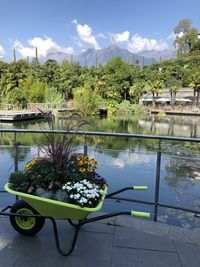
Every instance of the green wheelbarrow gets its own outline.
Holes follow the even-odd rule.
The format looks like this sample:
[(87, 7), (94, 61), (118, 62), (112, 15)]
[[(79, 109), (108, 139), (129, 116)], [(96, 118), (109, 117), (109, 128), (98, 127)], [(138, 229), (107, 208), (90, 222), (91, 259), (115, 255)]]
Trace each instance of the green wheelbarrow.
[[(60, 254), (66, 256), (71, 254), (74, 250), (80, 228), (85, 224), (121, 215), (128, 215), (146, 218), (150, 218), (150, 213), (134, 211), (135, 210), (110, 213), (104, 215), (88, 218), (89, 214), (101, 210), (104, 200), (124, 191), (129, 190), (143, 190), (147, 189), (147, 186), (139, 186), (127, 187), (114, 192), (107, 195), (107, 186), (104, 187), (104, 193), (102, 198), (100, 202), (97, 207), (93, 208), (82, 207), (75, 205), (41, 197), (20, 192), (12, 190), (9, 186), (9, 182), (5, 186), (5, 190), (10, 193), (16, 195), (19, 199), (11, 206), (6, 207), (0, 211), (0, 215), (9, 216), (11, 224), (16, 231), (24, 235), (31, 236), (39, 232), (43, 227), (46, 219), (48, 219), (52, 222), (56, 246), (57, 249)], [(70, 249), (67, 251), (61, 250), (59, 239), (56, 221), (56, 219), (68, 220), (68, 221), (75, 229), (74, 235), (72, 241)], [(73, 222), (76, 220), (76, 223)]]

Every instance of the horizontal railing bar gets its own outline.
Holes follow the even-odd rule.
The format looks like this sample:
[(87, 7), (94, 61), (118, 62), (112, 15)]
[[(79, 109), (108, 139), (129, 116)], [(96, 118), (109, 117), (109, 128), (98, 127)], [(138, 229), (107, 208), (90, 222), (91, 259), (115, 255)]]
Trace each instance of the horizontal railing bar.
[(112, 199), (122, 201), (132, 202), (144, 204), (152, 205), (156, 204), (153, 202), (142, 200), (133, 199), (121, 197), (110, 197), (110, 199)]
[(190, 142), (199, 142), (200, 144), (200, 138), (194, 138), (180, 137), (166, 136), (152, 135), (134, 134), (120, 133), (104, 132), (84, 131), (75, 131), (55, 130), (45, 130), (19, 129), (0, 129), (0, 132), (23, 133), (52, 133), (59, 134), (57, 133), (66, 134), (74, 134), (81, 135), (100, 136), (120, 137), (140, 138), (148, 139), (163, 140), (179, 141)]
[(200, 210), (195, 210), (187, 208), (176, 206), (164, 204), (159, 203), (158, 206), (166, 208), (170, 208), (184, 211), (189, 212), (200, 214)]
[[(158, 206), (162, 207), (175, 209), (193, 213), (200, 214), (200, 210), (195, 210), (187, 208), (176, 206), (164, 204), (158, 203)], [(127, 198), (119, 197), (110, 197), (110, 199), (112, 199), (122, 201), (132, 202), (144, 204), (151, 205), (155, 205), (155, 203), (154, 202), (139, 200)]]
[[(141, 200), (127, 198), (119, 197), (110, 197), (110, 199), (122, 201), (132, 202), (137, 203), (151, 205), (155, 205), (155, 203), (154, 202)], [(158, 202), (158, 206), (166, 208), (170, 208), (184, 211), (189, 212), (195, 213), (196, 214), (200, 214), (200, 210), (195, 210), (182, 207), (170, 205), (159, 203)], [(0, 190), (0, 193), (8, 193), (8, 192), (4, 190)]]

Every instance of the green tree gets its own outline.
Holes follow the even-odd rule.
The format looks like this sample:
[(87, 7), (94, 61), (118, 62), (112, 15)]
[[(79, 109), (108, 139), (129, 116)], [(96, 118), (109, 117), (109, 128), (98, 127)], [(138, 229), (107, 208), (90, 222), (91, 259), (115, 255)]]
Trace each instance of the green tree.
[(89, 82), (87, 81), (83, 87), (80, 87), (75, 90), (74, 91), (74, 99), (75, 105), (79, 112), (80, 112), (82, 116), (86, 116), (86, 117), (94, 115), (98, 113), (99, 111), (99, 104), (101, 99), (100, 97), (95, 91)]
[(176, 27), (175, 26), (174, 33), (176, 34), (176, 38), (174, 42), (174, 46), (177, 47), (178, 45), (178, 56), (185, 55), (187, 54), (185, 53), (189, 53), (198, 49), (198, 43), (199, 45), (198, 38), (198, 29), (190, 26), (192, 26), (192, 21), (189, 19), (182, 19)]
[(84, 85), (83, 84), (80, 77), (81, 75), (81, 69), (80, 65), (73, 63), (72, 64), (65, 60), (61, 62), (60, 69), (60, 75), (57, 90), (63, 95), (64, 95), (66, 100), (69, 100), (73, 98), (73, 90), (78, 87), (82, 85)]
[(182, 85), (181, 81), (176, 79), (177, 78), (172, 77), (170, 78), (172, 79), (168, 80), (168, 84), (167, 84), (169, 88), (171, 97), (171, 108), (174, 109), (174, 107), (176, 99), (176, 95)]
[[(120, 57), (115, 57), (108, 62), (107, 63), (104, 68), (105, 69), (105, 73), (107, 89), (108, 93), (107, 92), (107, 96), (108, 98), (112, 94), (117, 96), (119, 102), (123, 99), (129, 99), (129, 92), (131, 80), (131, 73), (129, 64), (121, 59)], [(110, 91), (111, 93), (108, 92)]]
[(153, 96), (154, 103), (155, 105), (155, 94), (158, 98), (158, 95), (162, 93), (162, 90), (164, 86), (164, 83), (162, 81), (158, 80), (153, 80), (155, 81), (150, 81), (148, 85), (149, 87), (149, 91), (151, 92)]
[(32, 76), (29, 76), (25, 79), (20, 81), (19, 88), (29, 103), (44, 103), (46, 91), (48, 90), (48, 86), (44, 83), (40, 81)]
[(197, 72), (193, 74), (191, 78), (191, 82), (189, 86), (191, 86), (193, 88), (194, 92), (194, 96), (196, 100), (196, 106), (200, 105), (199, 104), (200, 92), (200, 72)]
[(52, 88), (47, 87), (45, 93), (44, 98), (44, 102), (48, 104), (50, 104), (55, 108), (62, 108), (65, 104), (66, 102), (62, 94), (58, 92), (57, 91), (56, 89), (51, 87)]
[(19, 61), (8, 64), (6, 69), (4, 69), (4, 74), (2, 78), (1, 76), (1, 96), (4, 101), (6, 99), (8, 94), (10, 94), (12, 90), (14, 90), (19, 87), (19, 82), (28, 76), (29, 68), (29, 67), (26, 61), (24, 60), (19, 60)]
[(140, 81), (135, 83), (131, 86), (130, 91), (130, 97), (132, 102), (138, 104), (139, 102), (140, 97), (147, 92), (149, 88), (149, 84), (146, 82)]
[(41, 80), (45, 83), (50, 87), (53, 87), (58, 88), (59, 78), (59, 66), (56, 61), (57, 60), (49, 59), (42, 65), (41, 72)]

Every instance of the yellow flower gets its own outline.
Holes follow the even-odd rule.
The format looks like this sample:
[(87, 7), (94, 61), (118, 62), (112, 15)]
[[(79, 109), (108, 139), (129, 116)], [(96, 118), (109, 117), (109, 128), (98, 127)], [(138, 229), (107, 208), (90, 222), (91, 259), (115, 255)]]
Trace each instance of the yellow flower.
[(41, 158), (36, 158), (32, 160), (24, 165), (24, 168), (27, 170), (31, 169), (33, 165), (34, 166), (40, 159)]
[(91, 159), (90, 162), (94, 163), (92, 164), (97, 164), (97, 161), (95, 159)]
[(85, 161), (89, 160), (89, 156), (85, 155), (83, 156), (84, 160), (87, 160)]
[(80, 168), (79, 171), (81, 172), (85, 172), (87, 170), (84, 168)]
[(97, 164), (92, 167), (95, 169), (99, 168), (99, 165)]
[(88, 172), (92, 172), (95, 171), (91, 168), (88, 168), (87, 170)]
[(80, 165), (84, 165), (84, 163), (81, 159), (79, 162)]

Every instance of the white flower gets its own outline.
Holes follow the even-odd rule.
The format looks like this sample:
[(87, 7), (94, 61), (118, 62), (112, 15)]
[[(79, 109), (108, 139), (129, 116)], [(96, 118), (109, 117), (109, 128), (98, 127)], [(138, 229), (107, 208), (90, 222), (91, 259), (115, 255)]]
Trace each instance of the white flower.
[(74, 198), (74, 195), (72, 194), (71, 193), (70, 198)]
[(87, 203), (87, 199), (85, 197), (81, 197), (80, 202), (85, 203)]
[(65, 189), (70, 190), (73, 188), (70, 186), (66, 186)]
[(74, 195), (74, 199), (79, 199), (80, 198), (80, 194), (79, 193)]

